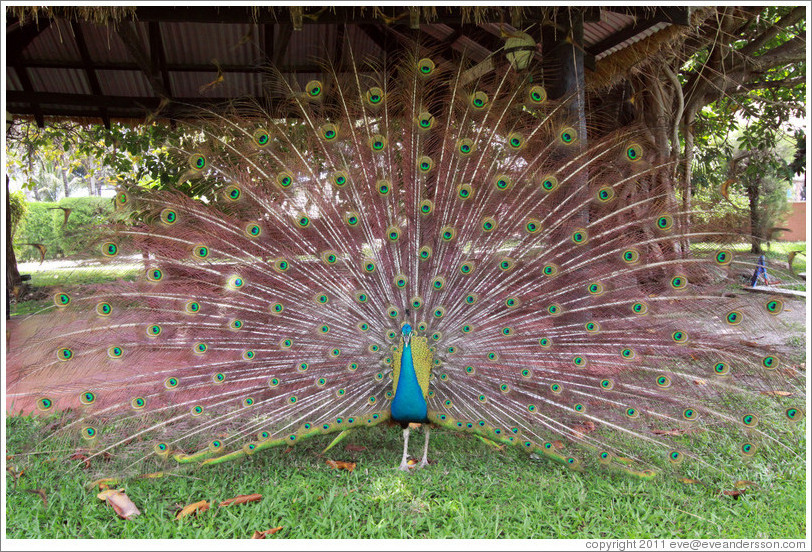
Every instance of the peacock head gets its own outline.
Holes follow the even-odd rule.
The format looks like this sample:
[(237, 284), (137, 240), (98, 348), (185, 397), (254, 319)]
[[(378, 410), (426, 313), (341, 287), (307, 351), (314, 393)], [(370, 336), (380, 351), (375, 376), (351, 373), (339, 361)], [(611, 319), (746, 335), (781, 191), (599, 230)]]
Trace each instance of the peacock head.
[(406, 323), (403, 323), (401, 331), (405, 344), (409, 344), (412, 333), (412, 328), (410, 324)]

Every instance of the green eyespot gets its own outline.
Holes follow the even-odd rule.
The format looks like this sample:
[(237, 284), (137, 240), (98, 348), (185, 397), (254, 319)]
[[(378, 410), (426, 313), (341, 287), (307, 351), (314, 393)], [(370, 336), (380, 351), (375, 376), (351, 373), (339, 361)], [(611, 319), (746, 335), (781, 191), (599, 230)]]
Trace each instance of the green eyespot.
[(577, 141), (578, 137), (577, 133), (573, 127), (567, 127), (562, 129), (559, 135), (559, 138), (562, 144), (569, 145), (573, 144)]
[(118, 247), (115, 243), (111, 242), (106, 242), (101, 247), (102, 254), (107, 257), (115, 257), (118, 253)]
[(374, 134), (369, 140), (369, 146), (374, 152), (378, 152), (382, 151), (386, 148), (387, 142), (386, 137), (380, 134)]
[(388, 240), (392, 242), (396, 242), (399, 239), (401, 230), (395, 226), (390, 226), (386, 231)]
[(253, 140), (255, 144), (259, 147), (263, 147), (267, 145), (270, 141), (270, 136), (268, 132), (264, 129), (259, 129), (253, 133)]
[(596, 194), (597, 199), (602, 203), (606, 203), (614, 199), (615, 195), (614, 189), (608, 186), (604, 186), (599, 189)]
[(112, 312), (112, 307), (109, 303), (105, 302), (101, 302), (96, 305), (96, 310), (97, 314), (104, 317), (109, 316)]
[(228, 200), (232, 201), (236, 201), (240, 199), (241, 195), (241, 189), (234, 185), (230, 185), (224, 189), (224, 195)]
[(344, 220), (347, 225), (351, 227), (357, 226), (360, 220), (360, 215), (354, 211), (349, 211), (344, 216)]
[(585, 244), (588, 240), (588, 234), (586, 230), (587, 229), (579, 228), (572, 232), (571, 238), (572, 242), (578, 245)]
[(484, 92), (478, 91), (470, 96), (470, 101), (471, 107), (475, 110), (483, 110), (487, 105), (489, 101), (488, 95)]
[(192, 169), (199, 170), (203, 170), (207, 164), (205, 156), (198, 154), (191, 154), (188, 161), (189, 165)]
[(656, 222), (657, 228), (663, 231), (669, 231), (673, 226), (673, 216), (665, 214), (657, 218)]
[(338, 127), (334, 124), (330, 123), (326, 123), (320, 127), (320, 134), (323, 139), (328, 142), (334, 141), (338, 135)]
[(261, 235), (261, 228), (258, 224), (254, 223), (250, 223), (245, 226), (244, 234), (248, 237), (251, 238), (257, 237)]
[(431, 74), (435, 69), (435, 64), (431, 59), (427, 58), (421, 58), (418, 62), (417, 67), (420, 74), (427, 76)]
[(730, 264), (733, 259), (733, 255), (731, 251), (727, 250), (721, 250), (716, 253), (714, 258), (715, 262), (721, 266), (725, 266)]
[(546, 90), (541, 86), (535, 85), (530, 87), (528, 91), (528, 95), (529, 103), (533, 105), (539, 105), (545, 102), (547, 98)]
[(456, 146), (456, 150), (458, 154), (463, 157), (466, 157), (472, 154), (475, 149), (475, 144), (472, 139), (466, 138), (462, 138), (457, 141)]
[(482, 218), (481, 227), (483, 232), (491, 232), (497, 228), (497, 223), (496, 219), (490, 216)]
[(427, 112), (422, 112), (417, 115), (416, 121), (420, 130), (427, 130), (431, 129), (434, 124), (435, 120), (431, 114)]
[(768, 313), (775, 315), (779, 314), (783, 311), (784, 305), (783, 301), (777, 299), (773, 299), (768, 301), (765, 306)]
[(168, 208), (162, 210), (160, 214), (160, 218), (163, 223), (167, 225), (173, 225), (178, 219), (177, 213), (173, 210)]
[(725, 321), (730, 325), (737, 325), (741, 323), (743, 319), (742, 313), (738, 311), (731, 311), (725, 315)]
[(546, 192), (551, 192), (558, 188), (559, 182), (557, 178), (553, 175), (548, 175), (541, 179), (540, 187)]
[(513, 132), (508, 137), (508, 146), (513, 150), (518, 150), (522, 148), (524, 144), (524, 138), (519, 132)]
[(637, 143), (633, 143), (628, 145), (625, 152), (626, 158), (630, 161), (634, 162), (638, 161), (642, 158), (643, 150), (641, 146)]
[(372, 87), (366, 92), (365, 98), (368, 103), (373, 106), (377, 106), (381, 104), (384, 100), (384, 93), (382, 89), (378, 87)]
[(512, 185), (512, 180), (509, 176), (502, 174), (495, 176), (494, 185), (498, 191), (504, 191), (510, 189)]
[(321, 82), (317, 80), (311, 80), (306, 84), (305, 88), (306, 96), (312, 99), (317, 99), (322, 95), (323, 91), (323, 87)]

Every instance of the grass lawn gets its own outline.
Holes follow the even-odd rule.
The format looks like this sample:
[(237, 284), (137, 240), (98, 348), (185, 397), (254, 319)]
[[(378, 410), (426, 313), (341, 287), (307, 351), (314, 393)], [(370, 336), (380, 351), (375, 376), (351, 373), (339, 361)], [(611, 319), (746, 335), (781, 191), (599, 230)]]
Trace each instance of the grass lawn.
[[(803, 538), (805, 529), (805, 465), (785, 454), (775, 463), (754, 461), (748, 466), (757, 484), (738, 497), (723, 494), (712, 485), (684, 484), (668, 474), (648, 483), (615, 473), (576, 473), (550, 461), (534, 460), (513, 446), (498, 450), (472, 436), (439, 430), (432, 432), (431, 466), (408, 475), (396, 470), (402, 446), (399, 427), (380, 426), (356, 433), (321, 458), (320, 452), (332, 437), (303, 443), (286, 452), (279, 448), (257, 454), (245, 460), (197, 470), (170, 477), (126, 481), (121, 485), (143, 514), (130, 521), (119, 519), (88, 484), (97, 474), (72, 468), (76, 463), (44, 456), (13, 456), (7, 464), (24, 472), (16, 482), (7, 474), (7, 538), (249, 538), (255, 530), (283, 527), (273, 538), (542, 538)], [(17, 416), (7, 420), (9, 454), (20, 449), (38, 430), (39, 422)], [(179, 521), (174, 516), (181, 507), (202, 500), (213, 502), (211, 510)], [(262, 493), (260, 502), (219, 508), (213, 505), (236, 495)], [(355, 471), (331, 470), (325, 462), (326, 458), (356, 462)], [(422, 443), (422, 437), (413, 433), (413, 453)], [(48, 504), (31, 492), (43, 489)]]

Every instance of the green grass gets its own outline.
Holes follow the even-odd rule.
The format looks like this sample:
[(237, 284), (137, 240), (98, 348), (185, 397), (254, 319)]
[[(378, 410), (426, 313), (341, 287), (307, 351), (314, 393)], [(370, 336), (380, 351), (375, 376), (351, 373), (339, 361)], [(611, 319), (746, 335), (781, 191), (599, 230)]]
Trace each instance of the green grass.
[[(276, 449), (253, 455), (244, 461), (209, 467), (170, 477), (126, 481), (122, 486), (143, 514), (128, 522), (117, 518), (110, 507), (95, 497), (96, 491), (86, 485), (96, 474), (70, 468), (74, 463), (45, 456), (14, 456), (7, 464), (25, 471), (16, 484), (7, 473), (7, 538), (247, 538), (257, 531), (282, 526), (283, 530), (271, 538), (559, 538), (803, 538), (805, 523), (805, 465), (783, 454), (777, 464), (751, 464), (760, 484), (737, 498), (721, 494), (712, 485), (684, 484), (667, 475), (647, 483), (617, 474), (593, 472), (577, 473), (548, 461), (535, 461), (514, 447), (496, 450), (474, 437), (440, 430), (432, 432), (431, 466), (408, 475), (394, 469), (402, 447), (399, 428), (380, 426), (354, 434), (324, 457), (318, 454), (331, 437), (303, 443), (288, 452)], [(213, 509), (182, 521), (174, 520), (178, 508), (203, 499), (215, 503), (239, 494), (262, 493), (261, 502)], [(28, 418), (8, 418), (9, 452), (19, 450), (39, 432), (39, 423)], [(354, 472), (330, 470), (323, 458), (357, 462)], [(47, 495), (47, 507), (39, 496), (27, 491), (42, 488)], [(346, 451), (347, 443), (366, 447), (365, 451)], [(413, 433), (414, 452), (422, 443), (422, 437)]]
[(12, 316), (33, 314), (45, 306), (53, 304), (49, 289), (56, 287), (68, 289), (75, 286), (101, 284), (120, 280), (133, 281), (143, 274), (143, 270), (136, 267), (128, 266), (103, 265), (94, 267), (45, 268), (28, 268), (22, 273), (30, 275), (31, 279), (27, 283), (29, 289), (35, 292), (33, 298), (23, 297), (21, 301), (12, 303), (10, 312)]
[[(806, 241), (790, 242), (774, 241), (768, 246), (764, 244), (763, 249), (768, 265), (786, 271), (789, 252), (798, 252), (793, 260), (793, 269), (796, 274), (806, 270)], [(751, 243), (739, 243), (725, 246), (732, 251), (737, 258), (752, 258), (754, 263), (758, 255), (750, 253)], [(717, 245), (692, 241), (691, 250), (697, 256), (706, 256), (709, 251), (718, 249)]]

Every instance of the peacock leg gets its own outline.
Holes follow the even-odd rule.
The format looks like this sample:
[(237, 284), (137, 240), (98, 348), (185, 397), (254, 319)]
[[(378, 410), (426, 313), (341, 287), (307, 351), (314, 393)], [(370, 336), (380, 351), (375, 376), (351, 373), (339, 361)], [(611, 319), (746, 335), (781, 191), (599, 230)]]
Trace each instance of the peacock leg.
[(417, 467), (418, 469), (428, 466), (428, 457), (427, 459), (429, 441), (430, 433), (430, 426), (427, 424), (422, 424), (425, 431), (425, 439), (422, 459), (420, 463)]
[(400, 465), (398, 469), (408, 472), (409, 468), (407, 461), (408, 453), (408, 449), (409, 433), (410, 431), (408, 426), (403, 429), (404, 447), (402, 459)]

